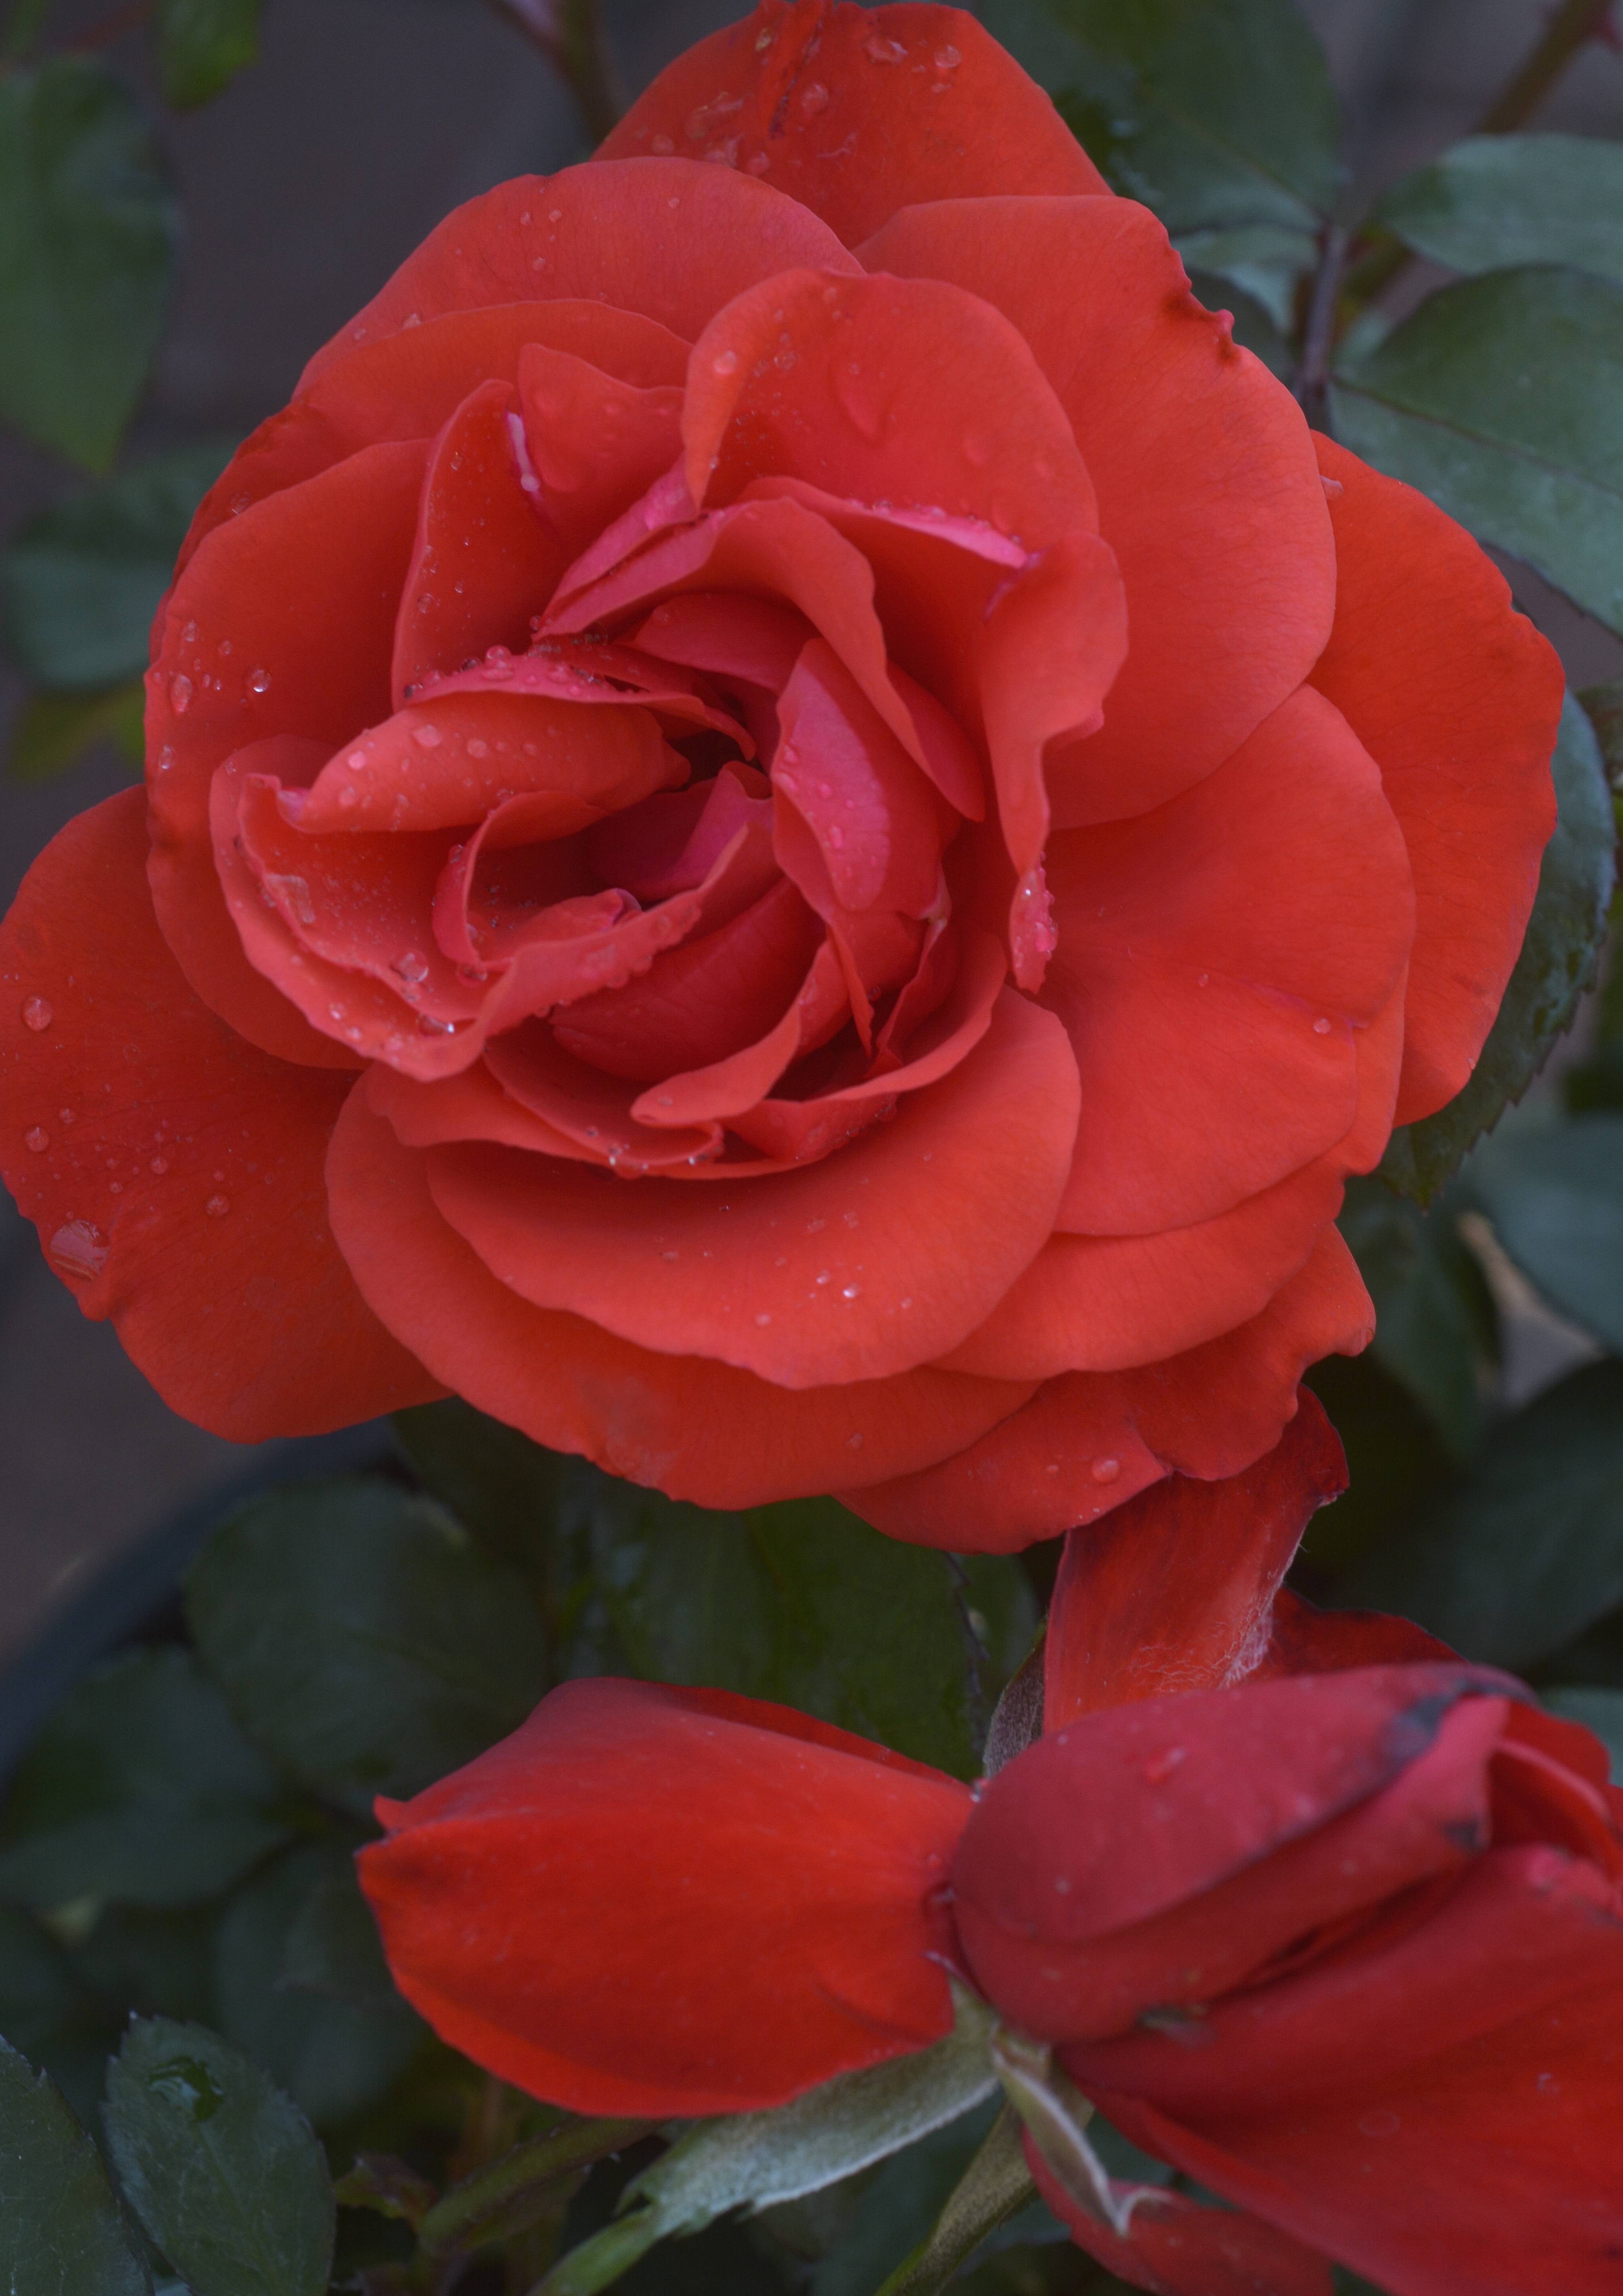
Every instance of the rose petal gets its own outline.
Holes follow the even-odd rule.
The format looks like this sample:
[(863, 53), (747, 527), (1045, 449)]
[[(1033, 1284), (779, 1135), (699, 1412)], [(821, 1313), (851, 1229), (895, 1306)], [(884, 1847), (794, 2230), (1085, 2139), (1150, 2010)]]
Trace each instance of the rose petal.
[(865, 1467), (876, 1480), (918, 1469), (1019, 1406), (1026, 1390), (925, 1370), (890, 1379), (792, 1392), (715, 1361), (658, 1355), (631, 1346), (574, 1316), (536, 1309), (501, 1285), (434, 1209), (420, 1154), (399, 1144), (388, 1125), (352, 1095), (327, 1157), (332, 1228), (368, 1302), (467, 1400), (551, 1447), (586, 1454), (610, 1472), (711, 1507), (732, 1508), (820, 1493)]
[(1171, 1692), (1229, 1686), (1255, 1673), (1269, 1644), (1275, 1597), (1312, 1513), (1347, 1488), (1346, 1464), (1340, 1441), (1316, 1397), (1303, 1390), (1297, 1412), (1275, 1448), (1236, 1477), (1203, 1482), (1176, 1475), (1119, 1508), (1100, 1523), (1069, 1533), (1051, 1607), (1045, 1655), (1045, 1730), (1052, 1733), (1088, 1712)]
[(951, 2030), (952, 2005), (942, 1961), (951, 1944), (946, 1909), (930, 1898), (969, 1806), (968, 1790), (947, 1777), (781, 1708), (724, 1693), (618, 1681), (581, 1681), (556, 1689), (518, 1733), (413, 1802), (381, 1806), (389, 1837), (363, 1850), (359, 1869), (397, 1982), (445, 2038), (503, 2076), (576, 2112), (691, 2116), (777, 2105), (815, 2084), (926, 2046)]
[(531, 299), (593, 299), (651, 319), (691, 343), (717, 310), (758, 280), (800, 266), (856, 272), (858, 267), (832, 233), (805, 207), (745, 176), (690, 159), (652, 159), (630, 166), (609, 155), (553, 175), (511, 179), (453, 211), (403, 263), (377, 297), (308, 363), (299, 385), (302, 392), (353, 348), (449, 313)]
[(1537, 890), (1539, 857), (1555, 823), (1549, 766), (1562, 702), (1563, 675), (1552, 646), (1513, 606), (1503, 577), (1469, 536), (1421, 494), (1375, 472), (1329, 440), (1316, 439), (1320, 467), (1334, 486), (1329, 501), (1339, 564), (1335, 624), (1312, 680), (1342, 711), (1381, 768), (1384, 789), (1407, 841), (1415, 885), (1416, 931), (1406, 1009), (1404, 1068), (1396, 1121), (1407, 1124), (1439, 1107), (1463, 1087), (1498, 1008)]
[(1291, 394), (1254, 358), (1232, 344), (1228, 322), (1197, 305), (1161, 225), (1128, 200), (953, 198), (901, 211), (860, 250), (867, 268), (948, 280), (983, 298), (1013, 321), (1057, 392), (1098, 493), (1101, 532), (1119, 561), (1132, 612), (1132, 652), (1109, 698), (1102, 731), (1067, 750), (1050, 767), (1056, 821), (1067, 825), (1111, 819), (1153, 808), (1201, 778), (1233, 752), (1307, 677), (1328, 637), (1335, 596), (1335, 555), (1309, 432)]
[(814, 839), (835, 899), (848, 909), (882, 908), (922, 918), (936, 899), (941, 845), (938, 810), (930, 784), (901, 747), (832, 648), (820, 638), (809, 641), (778, 699), (782, 741), (772, 768), (780, 859), (788, 866), (782, 840), (786, 823), (796, 818)]
[(765, 176), (828, 223), (849, 244), (865, 238), (898, 208), (913, 201), (1010, 190), (1055, 194), (1103, 192), (1107, 187), (1045, 94), (970, 14), (953, 9), (913, 4), (869, 9), (812, 0), (787, 6), (767, 0), (752, 15), (692, 46), (655, 79), (601, 147), (606, 158), (676, 149)]
[(316, 377), (307, 376), (293, 401), (253, 431), (199, 506), (179, 561), (182, 569), (208, 532), (272, 494), (301, 482), (364, 447), (389, 440), (431, 439), (469, 394), (491, 378), (517, 382), (521, 348), (533, 341), (573, 353), (627, 383), (644, 389), (683, 381), (690, 346), (654, 321), (583, 298), (545, 303), (528, 300), (449, 313), (377, 342), (341, 344)]
[(623, 1160), (651, 1170), (718, 1153), (722, 1141), (718, 1127), (659, 1131), (637, 1123), (630, 1114), (635, 1089), (587, 1066), (561, 1049), (546, 1024), (532, 1021), (488, 1045), (483, 1061), (456, 1076), (425, 1084), (379, 1063), (368, 1070), (366, 1083), (369, 1105), (389, 1121), (401, 1142), (414, 1148), (462, 1140), (497, 1141), (536, 1152), (613, 1168)]
[[(537, 1306), (582, 1315), (637, 1346), (675, 1355), (701, 1353), (792, 1389), (884, 1378), (930, 1362), (1004, 1289), (1045, 1234), (1075, 1114), (1068, 1051), (1057, 1024), (1011, 992), (1004, 993), (987, 1036), (939, 1084), (903, 1100), (892, 1124), (866, 1133), (833, 1160), (778, 1176), (769, 1188), (696, 1189), (650, 1177), (628, 1185), (573, 1167), (545, 1170), (503, 1148), (447, 1147), (429, 1152), (430, 1185), (439, 1210), (504, 1284)], [(941, 1236), (973, 1234), (973, 1251), (943, 1256)]]
[(1066, 2052), (1067, 2065), (1122, 2130), (1211, 2188), (1391, 2287), (1449, 2296), (1611, 2296), (1623, 2245), (1623, 2200), (1615, 2179), (1611, 2105), (1623, 2062), (1623, 1933), (1614, 1896), (1590, 1867), (1550, 1850), (1524, 1848), (1489, 1853), (1429, 1920), (1400, 1923), (1383, 1951), (1351, 1948), (1212, 2011), (1203, 2047), (1189, 2051), (1154, 2033)]
[(1157, 811), (1098, 829), (1062, 832), (1049, 842), (1046, 865), (1059, 939), (1043, 1000), (1064, 1020), (1084, 1074), (1084, 1116), (1061, 1220), (1088, 1234), (1143, 1234), (1211, 1219), (1286, 1177), (1347, 1136), (1358, 1105), (1357, 1033), (1383, 1012), (1401, 980), (1414, 917), (1406, 853), (1373, 763), (1340, 716), (1302, 688), (1216, 772)]
[(1043, 2199), (1069, 2228), (1076, 2243), (1119, 2279), (1154, 2296), (1335, 2296), (1330, 2261), (1294, 2242), (1257, 2216), (1197, 2205), (1184, 2194), (1142, 2187), (1146, 2198), (1133, 2210), (1127, 2235), (1116, 2234), (1100, 2216), (1083, 2210), (1068, 2194), (1028, 2136), (1025, 2144), (1028, 2163)]
[[(551, 348), (533, 344), (521, 353), (519, 365), (525, 431), (537, 483), (537, 496), (561, 542), (566, 564), (609, 522), (619, 516), (675, 461), (681, 448), (682, 390), (673, 385), (640, 389), (618, 381), (591, 362)], [(531, 610), (538, 611), (545, 598), (537, 598)]]
[(1099, 1518), (1169, 1472), (1209, 1478), (1235, 1475), (1275, 1445), (1297, 1407), (1298, 1384), (1306, 1365), (1329, 1353), (1357, 1353), (1373, 1335), (1373, 1310), (1350, 1253), (1333, 1227), (1324, 1229), (1307, 1265), (1251, 1322), (1205, 1345), (1139, 1370), (1111, 1374), (1072, 1374), (1043, 1382), (1026, 1406), (938, 1467), (893, 1484), (842, 1495), (848, 1507), (894, 1537), (968, 1550), (1009, 1552)]
[(395, 609), (412, 553), (426, 446), (380, 445), (263, 504), (211, 535), (177, 582), (160, 619), (155, 664), (148, 675), (147, 734), (152, 847), (148, 867), (159, 923), (193, 989), (251, 1042), (286, 1059), (348, 1066), (249, 964), (226, 912), (217, 877), (209, 816), (214, 771), (237, 750), (279, 734), (332, 748), (357, 727), (387, 717)]
[(543, 513), (533, 472), (521, 467), (514, 447), (519, 396), (506, 381), (482, 382), (449, 418), (433, 445), (423, 485), (415, 543), (397, 617), (391, 681), (394, 704), (400, 708), (427, 680), (456, 670), (496, 644), (522, 649), (528, 643), (530, 618), (539, 612), (573, 553)]
[(351, 1078), (278, 1062), (232, 1033), (189, 991), (157, 927), (146, 883), (145, 800), (132, 789), (77, 817), (36, 862), (0, 933), (0, 971), (9, 999), (0, 1015), (0, 1055), (14, 1128), (4, 1151), (5, 1178), (87, 1316), (111, 1319), (128, 1354), (176, 1411), (237, 1442), (324, 1431), (443, 1394), (439, 1383), (381, 1326), (357, 1291), (328, 1229), (322, 1159)]

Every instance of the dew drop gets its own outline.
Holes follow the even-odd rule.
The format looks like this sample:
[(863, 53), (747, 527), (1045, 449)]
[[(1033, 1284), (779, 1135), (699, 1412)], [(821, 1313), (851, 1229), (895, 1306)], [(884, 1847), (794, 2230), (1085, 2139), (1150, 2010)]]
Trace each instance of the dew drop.
[(720, 377), (730, 376), (738, 371), (740, 361), (737, 351), (728, 350), (718, 355), (712, 362), (712, 373)]
[(166, 744), (160, 750), (156, 761), (157, 770), (161, 773), (166, 773), (172, 769), (175, 761), (173, 748)]
[(861, 1450), (865, 1439), (863, 1433), (858, 1430), (847, 1438), (847, 1447), (853, 1451)]
[(52, 1236), (48, 1253), (69, 1275), (88, 1278), (97, 1275), (108, 1260), (110, 1247), (104, 1235), (94, 1223), (78, 1218), (67, 1221)]
[(225, 1217), (230, 1210), (229, 1200), (222, 1194), (215, 1194), (207, 1201), (205, 1207), (206, 1215), (217, 1218)]
[(365, 769), (367, 763), (366, 752), (360, 749), (357, 749), (348, 753), (346, 761), (348, 767), (353, 772), (359, 772)]
[(168, 1171), (169, 1168), (168, 1160), (160, 1155), (152, 1159), (150, 1168), (152, 1174), (161, 1177)]
[(842, 1288), (840, 1296), (847, 1300), (851, 1300), (860, 1297), (861, 1287), (857, 1285), (848, 1285)]
[(256, 696), (262, 695), (267, 691), (271, 682), (270, 673), (261, 666), (250, 672), (246, 682), (249, 691)]
[(33, 1153), (42, 1153), (50, 1146), (50, 1136), (43, 1128), (37, 1126), (28, 1131), (24, 1136), (25, 1145)]
[(23, 1002), (20, 1010), (20, 1016), (25, 1025), (33, 1032), (42, 1032), (51, 1025), (53, 1016), (53, 1009), (49, 1001), (40, 996), (31, 996)]
[(1113, 1457), (1099, 1457), (1092, 1462), (1090, 1472), (1094, 1480), (1102, 1484), (1112, 1482), (1120, 1475), (1120, 1462)]
[(874, 34), (864, 41), (864, 53), (873, 62), (889, 65), (905, 61), (907, 52), (905, 46), (894, 40)]
[(1331, 1032), (1332, 1023), (1328, 1018), (1321, 1016), (1312, 1023), (1314, 1033), (1320, 1036), (1327, 1035)]
[(409, 950), (393, 961), (392, 968), (405, 981), (414, 984), (419, 983), (427, 978), (430, 969), (427, 960), (416, 950)]
[(194, 691), (192, 679), (181, 672), (171, 678), (169, 687), (169, 696), (172, 708), (176, 715), (184, 715), (190, 706)]
[(934, 53), (933, 61), (936, 70), (944, 72), (949, 72), (958, 68), (962, 61), (961, 53), (956, 47), (947, 45), (938, 48)]
[(450, 1036), (455, 1033), (456, 1022), (425, 1013), (417, 1016), (416, 1025), (420, 1033), (430, 1036)]
[(421, 749), (431, 750), (441, 744), (443, 737), (439, 729), (432, 724), (423, 724), (414, 728), (412, 739)]
[(475, 737), (469, 740), (466, 744), (466, 753), (471, 758), (482, 759), (489, 755), (489, 743), (480, 737)]
[(773, 1319), (770, 1313), (764, 1312), (757, 1314), (755, 1321), (758, 1327), (765, 1327), (770, 1324)]
[(813, 81), (807, 84), (800, 92), (798, 101), (802, 116), (808, 119), (816, 117), (828, 108), (831, 100), (829, 87), (818, 81)]
[(1153, 1784), (1164, 1782), (1186, 1759), (1187, 1751), (1184, 1746), (1170, 1746), (1152, 1756), (1144, 1764), (1143, 1774), (1146, 1781)]
[(353, 808), (359, 801), (358, 792), (351, 786), (346, 785), (340, 790), (338, 800), (340, 807), (346, 809)]

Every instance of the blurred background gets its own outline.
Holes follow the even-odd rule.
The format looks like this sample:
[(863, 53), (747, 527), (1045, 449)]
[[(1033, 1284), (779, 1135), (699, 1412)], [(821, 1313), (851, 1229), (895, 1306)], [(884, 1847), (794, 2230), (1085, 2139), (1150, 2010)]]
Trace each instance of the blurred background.
[[(181, 257), (153, 379), (128, 431), (119, 466), (205, 435), (234, 441), (286, 399), (304, 363), (449, 209), (512, 175), (567, 165), (589, 149), (574, 95), (521, 23), (524, 12), (476, 0), (266, 0), (259, 56), (208, 104), (187, 111), (163, 103), (142, 8), (63, 3), (50, 13), (47, 49), (77, 44), (116, 66), (146, 102), (184, 217)], [(87, 1324), (40, 1257), (32, 1232), (0, 1195), (0, 1659), (4, 1665), (154, 1524), (256, 1464), (256, 1455), (203, 1433), (170, 1414), (124, 1357), (109, 1325)], [(1374, 190), (1469, 131), (1537, 37), (1549, 12), (1534, 0), (1302, 0), (1324, 45), (1347, 111), (1348, 167)], [(133, 767), (112, 742), (99, 741), (55, 778), (0, 781), (0, 888), (7, 903), (35, 854), (69, 817), (127, 783)], [(1518, 1406), (1597, 1349), (1576, 1327), (1552, 1315), (1480, 1227), (1475, 1235), (1505, 1313), (1500, 1400)], [(620, 80), (633, 93), (682, 48), (738, 12), (729, 0), (604, 0), (604, 29)], [(1613, 139), (1623, 133), (1623, 54), (1593, 40), (1572, 62), (1529, 125)], [(1589, 686), (1623, 672), (1623, 644), (1526, 572), (1509, 566), (1520, 601), (1560, 646), (1574, 686)], [(0, 540), (86, 484), (71, 464), (0, 428)], [(9, 744), (27, 692), (20, 676), (0, 663), (0, 751)], [(1394, 291), (1407, 302), (1445, 275), (1414, 264)], [(1581, 1023), (1556, 1062), (1581, 1055)]]

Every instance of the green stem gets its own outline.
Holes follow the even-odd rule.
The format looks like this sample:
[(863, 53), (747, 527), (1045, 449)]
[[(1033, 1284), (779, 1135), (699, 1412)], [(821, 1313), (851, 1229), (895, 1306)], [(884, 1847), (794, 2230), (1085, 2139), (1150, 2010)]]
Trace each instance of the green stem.
[(422, 2217), (417, 2232), (423, 2254), (435, 2259), (466, 2251), (490, 2238), (524, 2229), (556, 2203), (560, 2186), (600, 2160), (638, 2141), (657, 2125), (643, 2120), (578, 2120), (515, 2147), (502, 2158), (463, 2179)]
[(606, 39), (596, 0), (496, 0), (496, 4), (526, 32), (571, 85), (587, 132), (594, 143), (601, 142), (622, 115), (626, 102)]
[[(1612, 0), (1562, 0), (1541, 37), (1477, 124), (1474, 133), (1487, 135), (1510, 134), (1523, 126), (1583, 46), (1603, 30)], [(1414, 258), (1409, 250), (1398, 239), (1378, 233), (1373, 245), (1347, 275), (1341, 306), (1342, 321), (1371, 303)]]
[(1021, 2120), (1012, 2106), (1006, 2103), (926, 2239), (886, 2279), (877, 2296), (935, 2296), (988, 2235), (1037, 2195), (1024, 2155)]

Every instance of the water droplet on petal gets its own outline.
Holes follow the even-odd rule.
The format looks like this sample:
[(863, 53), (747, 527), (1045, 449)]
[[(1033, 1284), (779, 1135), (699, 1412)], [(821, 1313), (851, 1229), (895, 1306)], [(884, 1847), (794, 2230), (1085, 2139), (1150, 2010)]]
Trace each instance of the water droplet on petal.
[(1331, 1031), (1332, 1024), (1328, 1018), (1321, 1016), (1313, 1021), (1313, 1032), (1321, 1036), (1328, 1035)]
[(961, 53), (954, 45), (947, 45), (938, 48), (934, 53), (933, 61), (936, 70), (944, 72), (951, 71), (958, 68), (962, 62)]
[(894, 40), (874, 34), (870, 36), (864, 41), (864, 52), (870, 61), (882, 64), (894, 64), (906, 60), (907, 52), (905, 46)]
[(798, 98), (799, 107), (803, 116), (808, 119), (816, 117), (826, 110), (830, 102), (830, 92), (826, 85), (816, 80), (805, 84)]
[(155, 1175), (160, 1177), (166, 1174), (169, 1168), (168, 1160), (161, 1156), (152, 1158), (150, 1167), (151, 1171)]
[(190, 706), (194, 691), (192, 679), (182, 673), (173, 676), (170, 681), (169, 693), (171, 706), (176, 715), (184, 715)]
[(1102, 1457), (1094, 1459), (1090, 1471), (1093, 1480), (1102, 1484), (1115, 1480), (1121, 1472), (1119, 1460), (1113, 1457)]
[(718, 355), (712, 362), (712, 372), (718, 376), (725, 377), (736, 373), (740, 365), (739, 356), (735, 351), (728, 350)]
[(480, 737), (473, 737), (466, 742), (466, 753), (471, 758), (482, 759), (489, 755), (489, 743)]
[(427, 979), (430, 969), (427, 960), (416, 950), (408, 950), (393, 961), (392, 968), (404, 980), (414, 984)]
[(1144, 1764), (1143, 1774), (1147, 1783), (1157, 1784), (1164, 1782), (1186, 1759), (1187, 1750), (1182, 1746), (1170, 1746), (1152, 1756)]
[(42, 1128), (36, 1126), (24, 1135), (25, 1145), (32, 1153), (42, 1153), (50, 1146), (50, 1135)]
[(50, 1026), (53, 1017), (53, 1009), (49, 1001), (40, 996), (31, 996), (23, 1002), (20, 1014), (25, 1025), (33, 1032), (42, 1032)]
[(67, 1275), (88, 1279), (100, 1273), (109, 1256), (110, 1247), (102, 1231), (93, 1223), (81, 1219), (70, 1219), (55, 1232), (49, 1245), (49, 1255)]
[(249, 691), (256, 696), (264, 694), (268, 689), (271, 680), (269, 672), (260, 666), (250, 672), (246, 682)]
[(861, 1287), (852, 1284), (842, 1288), (840, 1296), (847, 1300), (851, 1300), (859, 1297)]
[(755, 1318), (756, 1324), (759, 1327), (765, 1327), (770, 1324), (773, 1319), (771, 1314), (764, 1312), (757, 1315)]
[(439, 729), (432, 724), (423, 724), (413, 728), (413, 739), (417, 745), (425, 750), (431, 750), (440, 745), (443, 738)]
[(367, 763), (366, 752), (359, 748), (349, 752), (346, 760), (348, 767), (354, 772), (359, 772), (365, 769)]
[(207, 1201), (205, 1207), (206, 1215), (217, 1218), (225, 1217), (230, 1210), (230, 1201), (222, 1194), (215, 1194)]

